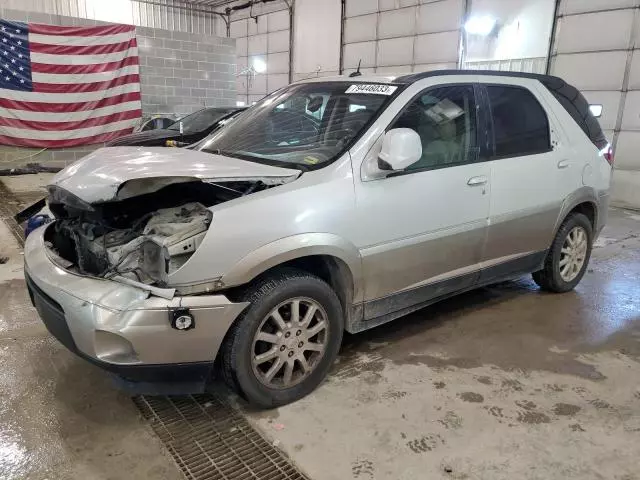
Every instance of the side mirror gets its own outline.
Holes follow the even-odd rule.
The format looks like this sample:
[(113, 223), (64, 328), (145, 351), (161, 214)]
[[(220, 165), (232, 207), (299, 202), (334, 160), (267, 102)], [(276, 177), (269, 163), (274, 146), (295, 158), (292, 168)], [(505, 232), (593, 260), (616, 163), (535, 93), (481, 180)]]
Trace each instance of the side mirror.
[(378, 167), (382, 170), (387, 170), (400, 171), (419, 161), (422, 155), (422, 143), (419, 134), (410, 128), (397, 128), (389, 131), (385, 134), (382, 147), (378, 157)]

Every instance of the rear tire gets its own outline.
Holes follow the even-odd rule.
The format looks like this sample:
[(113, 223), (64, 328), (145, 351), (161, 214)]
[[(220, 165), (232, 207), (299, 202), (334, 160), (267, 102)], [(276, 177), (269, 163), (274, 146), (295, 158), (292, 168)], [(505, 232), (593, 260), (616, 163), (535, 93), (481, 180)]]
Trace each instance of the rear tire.
[(272, 408), (293, 402), (309, 394), (324, 380), (336, 358), (341, 344), (344, 325), (342, 306), (338, 297), (328, 284), (319, 278), (300, 270), (287, 268), (265, 276), (248, 287), (241, 300), (251, 303), (232, 326), (221, 351), (223, 378), (250, 403), (262, 408)]
[(532, 274), (534, 281), (544, 290), (557, 293), (562, 293), (572, 290), (581, 280), (587, 268), (592, 249), (593, 233), (593, 228), (590, 221), (585, 215), (578, 213), (572, 213), (565, 220), (558, 231), (545, 260), (543, 269)]

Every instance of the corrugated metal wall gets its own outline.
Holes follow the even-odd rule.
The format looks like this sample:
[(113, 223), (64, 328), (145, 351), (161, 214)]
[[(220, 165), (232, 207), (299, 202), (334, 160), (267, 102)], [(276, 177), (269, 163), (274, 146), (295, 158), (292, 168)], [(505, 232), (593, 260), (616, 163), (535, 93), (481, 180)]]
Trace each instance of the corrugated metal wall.
[(615, 204), (640, 208), (640, 118), (640, 14), (640, 0), (561, 0), (551, 61), (551, 73), (560, 76), (581, 90), (590, 103), (603, 105), (603, 111), (600, 123), (608, 137), (615, 144), (615, 168), (612, 181), (612, 200)]
[(520, 72), (544, 74), (546, 70), (547, 62), (547, 57), (531, 57), (529, 58), (520, 58), (500, 60), (463, 61), (462, 69), (477, 70), (510, 71), (516, 71)]
[(151, 0), (147, 1), (125, 0), (2, 0), (2, 7), (11, 9), (69, 16), (111, 22), (124, 23), (147, 27), (187, 32), (192, 33), (226, 36), (226, 28), (223, 20), (213, 13), (213, 9), (203, 6), (196, 7), (176, 0)]
[[(238, 76), (236, 80), (238, 100), (249, 104), (262, 98), (267, 94), (287, 85), (290, 80), (290, 39), (291, 17), (288, 5), (283, 1), (255, 5), (250, 9), (242, 9), (231, 15), (230, 36), (236, 39), (237, 67)], [(263, 63), (267, 70), (258, 74), (248, 70), (256, 60)]]
[(424, 71), (442, 68), (455, 68), (458, 63), (461, 27), (465, 8), (463, 0), (426, 0), (406, 2), (400, 2), (396, 0), (347, 0), (344, 21), (343, 70), (347, 73), (352, 72), (361, 61), (361, 72), (392, 73), (403, 73)]

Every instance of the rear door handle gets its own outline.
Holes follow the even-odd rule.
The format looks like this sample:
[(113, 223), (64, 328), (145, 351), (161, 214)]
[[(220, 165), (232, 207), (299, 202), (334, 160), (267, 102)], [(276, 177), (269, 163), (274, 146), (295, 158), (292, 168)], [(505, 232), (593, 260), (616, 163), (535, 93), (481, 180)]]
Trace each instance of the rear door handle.
[(486, 176), (475, 176), (477, 177), (472, 177), (468, 180), (467, 185), (472, 186), (479, 186), (484, 185), (486, 184), (488, 180)]
[(567, 160), (561, 160), (557, 165), (558, 169), (564, 169), (569, 167), (569, 161)]

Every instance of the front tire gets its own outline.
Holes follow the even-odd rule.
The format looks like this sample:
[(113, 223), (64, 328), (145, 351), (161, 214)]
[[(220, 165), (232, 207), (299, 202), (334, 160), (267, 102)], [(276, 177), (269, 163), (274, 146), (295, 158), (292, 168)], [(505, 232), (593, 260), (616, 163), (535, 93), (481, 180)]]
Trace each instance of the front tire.
[(294, 402), (310, 393), (323, 381), (336, 358), (341, 344), (344, 325), (342, 306), (336, 294), (327, 283), (317, 277), (297, 269), (282, 269), (257, 281), (243, 294), (243, 300), (251, 303), (235, 322), (228, 335), (222, 350), (222, 366), (224, 378), (252, 404), (262, 408), (270, 408)]
[(534, 281), (544, 290), (557, 293), (562, 293), (572, 290), (581, 280), (587, 268), (592, 249), (593, 233), (593, 228), (588, 218), (584, 214), (574, 213), (568, 216), (559, 229), (545, 260), (543, 269), (532, 274)]

